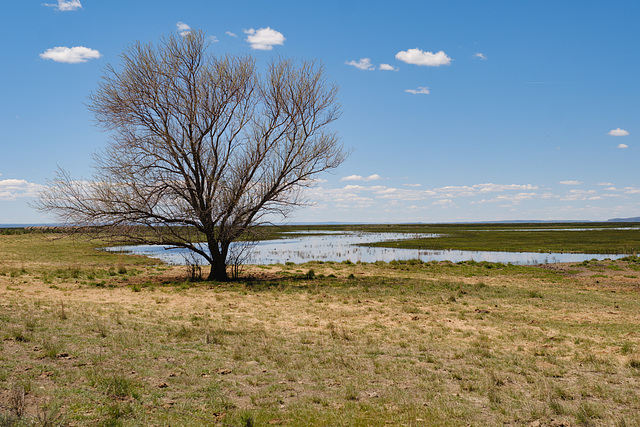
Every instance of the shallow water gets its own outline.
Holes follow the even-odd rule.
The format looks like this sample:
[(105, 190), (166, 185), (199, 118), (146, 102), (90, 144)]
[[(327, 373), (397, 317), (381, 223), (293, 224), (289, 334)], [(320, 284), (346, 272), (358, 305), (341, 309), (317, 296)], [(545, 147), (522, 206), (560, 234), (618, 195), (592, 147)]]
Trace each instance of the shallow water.
[[(626, 256), (619, 254), (589, 254), (479, 251), (405, 249), (357, 246), (363, 244), (376, 242), (420, 238), (438, 237), (434, 234), (345, 232), (309, 235), (297, 231), (289, 238), (257, 242), (252, 249), (250, 257), (243, 263), (250, 264), (303, 263), (309, 261), (336, 261), (367, 262), (418, 259), (425, 261), (449, 261), (456, 262), (473, 260), (479, 262), (483, 261), (530, 265), (564, 262), (579, 262), (592, 259), (618, 258)], [(183, 249), (171, 249), (161, 245), (138, 245), (106, 248), (111, 251), (121, 251), (156, 258), (170, 264), (182, 265), (187, 264), (187, 251)], [(203, 258), (200, 263), (206, 264)]]

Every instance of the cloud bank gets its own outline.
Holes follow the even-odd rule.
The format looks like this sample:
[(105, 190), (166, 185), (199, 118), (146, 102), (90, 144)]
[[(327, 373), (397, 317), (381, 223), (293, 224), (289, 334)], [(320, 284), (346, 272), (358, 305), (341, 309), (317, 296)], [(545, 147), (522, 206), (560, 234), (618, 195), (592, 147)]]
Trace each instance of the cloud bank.
[(46, 187), (38, 184), (27, 182), (26, 180), (16, 179), (7, 179), (5, 180), (0, 180), (0, 201), (13, 201), (19, 198), (30, 197), (36, 197), (40, 191)]

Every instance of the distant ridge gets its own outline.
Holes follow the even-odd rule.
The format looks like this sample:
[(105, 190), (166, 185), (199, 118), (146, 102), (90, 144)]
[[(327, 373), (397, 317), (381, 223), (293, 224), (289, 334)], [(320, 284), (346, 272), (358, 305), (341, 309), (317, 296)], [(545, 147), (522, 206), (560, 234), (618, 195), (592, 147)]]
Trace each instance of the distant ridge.
[(630, 218), (618, 218), (610, 219), (606, 222), (640, 222), (640, 217), (634, 217)]

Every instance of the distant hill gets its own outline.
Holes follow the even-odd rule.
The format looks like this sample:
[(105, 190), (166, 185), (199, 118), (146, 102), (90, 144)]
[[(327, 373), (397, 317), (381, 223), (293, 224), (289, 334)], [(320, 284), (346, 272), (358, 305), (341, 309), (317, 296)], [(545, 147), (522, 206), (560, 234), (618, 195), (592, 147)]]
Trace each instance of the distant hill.
[(630, 218), (618, 218), (610, 219), (606, 222), (640, 222), (640, 217), (634, 217)]

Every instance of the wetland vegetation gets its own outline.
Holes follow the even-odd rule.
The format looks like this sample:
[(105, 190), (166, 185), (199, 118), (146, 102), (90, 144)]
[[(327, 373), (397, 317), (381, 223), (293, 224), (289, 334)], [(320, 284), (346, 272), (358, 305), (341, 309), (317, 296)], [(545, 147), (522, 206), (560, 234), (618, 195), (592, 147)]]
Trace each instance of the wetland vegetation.
[[(188, 281), (186, 267), (164, 265), (143, 257), (96, 251), (103, 243), (49, 233), (14, 233), (0, 236), (0, 425), (224, 425), (454, 425), (640, 425), (640, 259), (632, 255), (621, 259), (540, 266), (524, 266), (482, 262), (423, 262), (415, 260), (370, 263), (320, 262), (246, 266), (239, 279), (228, 283)], [(637, 230), (627, 230), (614, 247), (618, 227), (611, 226), (599, 247), (634, 248)], [(443, 232), (443, 226), (382, 226), (360, 226), (367, 231)], [(524, 225), (478, 225), (474, 233), (516, 234)], [(469, 225), (454, 225), (445, 234), (463, 236)], [(545, 251), (542, 241), (556, 231), (540, 231), (535, 239)], [(291, 227), (281, 232), (314, 227)]]

